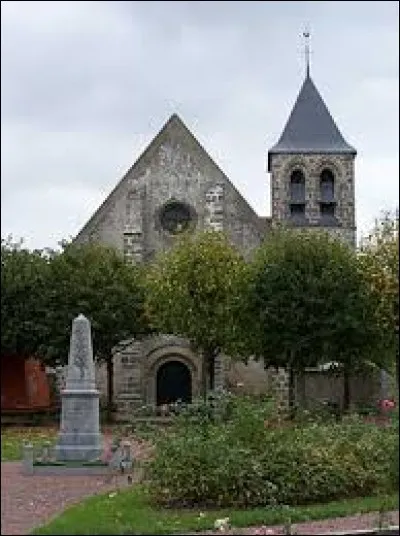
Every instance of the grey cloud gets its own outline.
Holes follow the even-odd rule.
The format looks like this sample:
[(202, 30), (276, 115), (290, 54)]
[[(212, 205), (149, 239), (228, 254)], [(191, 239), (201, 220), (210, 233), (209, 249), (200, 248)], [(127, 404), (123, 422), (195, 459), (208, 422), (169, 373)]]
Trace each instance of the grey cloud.
[[(262, 214), (269, 214), (269, 180), (265, 170), (266, 151), (279, 137), (303, 80), (304, 66), (301, 33), (307, 22), (312, 30), (312, 76), (346, 139), (358, 149), (357, 202), (360, 226), (364, 230), (382, 208), (393, 204), (398, 196), (398, 2), (389, 2), (127, 2), (104, 2), (2, 2), (2, 223), (4, 231), (30, 236), (34, 245), (50, 245), (54, 237), (76, 233), (99, 203), (108, 193), (173, 112), (177, 112), (251, 204)], [(386, 179), (376, 185), (379, 164)], [(41, 203), (47, 203), (48, 210), (41, 210)]]

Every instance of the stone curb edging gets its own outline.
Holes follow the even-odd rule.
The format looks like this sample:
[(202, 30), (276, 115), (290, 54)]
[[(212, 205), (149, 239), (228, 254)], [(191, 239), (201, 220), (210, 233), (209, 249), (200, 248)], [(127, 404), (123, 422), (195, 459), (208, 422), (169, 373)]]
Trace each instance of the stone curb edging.
[[(388, 527), (380, 529), (379, 528), (365, 529), (350, 529), (342, 531), (318, 532), (318, 536), (395, 536), (399, 534), (399, 525), (392, 525)], [(306, 522), (293, 523), (292, 527), (294, 531), (293, 534), (297, 534), (296, 529), (305, 524), (308, 526), (314, 523), (318, 524), (319, 522), (331, 520), (328, 518)], [(189, 532), (194, 536), (201, 536), (202, 534), (206, 534), (210, 536), (220, 534), (218, 531), (213, 532), (209, 531)], [(175, 533), (174, 534), (170, 534), (167, 536), (183, 536), (188, 533)], [(240, 527), (240, 532), (244, 529), (247, 530), (253, 528), (258, 528), (258, 526), (251, 527)], [(267, 529), (271, 528), (275, 529), (279, 526), (266, 526)], [(232, 535), (234, 529), (230, 529), (227, 534)]]
[(355, 536), (359, 535), (364, 536), (372, 535), (370, 536), (379, 535), (394, 535), (399, 534), (399, 526), (388, 526), (390, 527), (380, 529), (378, 528), (369, 529), (351, 530), (335, 532), (326, 532), (320, 533), (320, 536)]
[(34, 466), (28, 469), (24, 468), (22, 470), (22, 474), (25, 476), (51, 476), (55, 475), (60, 476), (99, 476), (110, 475), (110, 468), (108, 467), (97, 466), (93, 467), (88, 466), (86, 467), (70, 467), (60, 466), (54, 465), (56, 466)]

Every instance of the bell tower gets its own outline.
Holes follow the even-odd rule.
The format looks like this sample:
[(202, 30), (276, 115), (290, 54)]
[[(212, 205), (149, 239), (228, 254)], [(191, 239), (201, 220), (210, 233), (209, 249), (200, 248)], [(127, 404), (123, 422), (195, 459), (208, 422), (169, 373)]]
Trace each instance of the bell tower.
[(345, 141), (328, 110), (311, 77), (310, 70), (308, 38), (310, 34), (305, 32), (306, 44), (306, 69), (305, 78), (289, 118), (278, 141), (268, 152), (268, 171), (271, 177), (271, 209), (272, 222), (285, 222), (293, 226), (303, 228), (323, 228), (332, 233), (338, 235), (355, 247), (356, 243), (354, 169), (356, 150)]

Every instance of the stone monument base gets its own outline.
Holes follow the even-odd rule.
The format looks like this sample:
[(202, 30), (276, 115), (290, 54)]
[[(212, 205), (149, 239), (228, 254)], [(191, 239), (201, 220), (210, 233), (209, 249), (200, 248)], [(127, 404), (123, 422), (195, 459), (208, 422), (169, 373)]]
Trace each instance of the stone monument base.
[(52, 465), (48, 465), (32, 465), (28, 467), (24, 466), (22, 468), (22, 474), (26, 476), (36, 476), (34, 475), (49, 476), (55, 475), (62, 476), (95, 476), (112, 475), (109, 466), (105, 465), (94, 466), (69, 467), (71, 466)]
[[(81, 444), (78, 445), (71, 445), (71, 438), (66, 435), (66, 437), (60, 437), (56, 449), (56, 459), (59, 461), (93, 461), (99, 459), (102, 453), (103, 449), (101, 442), (101, 439), (99, 442), (96, 437), (83, 437), (80, 433), (80, 438)], [(84, 442), (90, 443), (87, 445), (82, 444)]]
[(99, 391), (94, 390), (65, 390), (61, 392), (62, 403), (61, 427), (56, 448), (56, 459), (60, 461), (90, 461), (98, 459), (101, 455), (103, 450), (103, 442), (99, 427)]

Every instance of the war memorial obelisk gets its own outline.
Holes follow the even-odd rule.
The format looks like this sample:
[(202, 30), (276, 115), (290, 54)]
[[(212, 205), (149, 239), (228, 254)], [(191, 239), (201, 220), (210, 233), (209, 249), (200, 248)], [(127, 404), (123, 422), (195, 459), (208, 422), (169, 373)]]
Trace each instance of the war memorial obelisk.
[(98, 459), (102, 451), (102, 438), (100, 432), (99, 405), (99, 392), (96, 388), (90, 321), (81, 314), (73, 320), (65, 388), (61, 392), (61, 417), (60, 430), (56, 447), (56, 459), (62, 461), (90, 461)]

